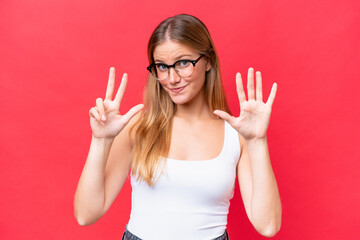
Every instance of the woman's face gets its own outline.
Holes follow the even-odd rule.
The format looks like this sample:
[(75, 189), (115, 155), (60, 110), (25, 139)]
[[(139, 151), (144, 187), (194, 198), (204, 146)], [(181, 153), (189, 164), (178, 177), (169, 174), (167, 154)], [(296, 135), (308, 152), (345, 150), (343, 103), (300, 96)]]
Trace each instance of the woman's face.
[[(202, 88), (204, 84), (206, 71), (210, 70), (211, 66), (208, 62), (204, 56), (196, 63), (193, 72), (190, 77), (182, 77), (178, 75), (173, 67), (169, 68), (169, 75), (166, 79), (159, 81), (162, 86), (169, 95), (172, 100), (175, 104), (185, 104), (189, 102), (197, 97), (203, 97), (202, 95), (203, 93)], [(163, 43), (159, 44), (154, 50), (154, 59), (155, 63), (163, 63), (169, 65), (173, 64), (179, 60), (195, 60), (199, 58), (200, 54), (192, 50), (186, 46), (177, 42), (170, 40), (168, 40)]]

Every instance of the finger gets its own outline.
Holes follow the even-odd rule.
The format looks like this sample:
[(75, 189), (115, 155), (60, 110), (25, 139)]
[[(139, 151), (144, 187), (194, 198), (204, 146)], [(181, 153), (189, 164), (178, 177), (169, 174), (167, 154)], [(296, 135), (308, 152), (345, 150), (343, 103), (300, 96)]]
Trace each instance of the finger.
[(268, 99), (266, 104), (270, 105), (271, 108), (273, 104), (273, 102), (274, 102), (277, 90), (277, 83), (274, 83), (272, 87), (271, 92)]
[(253, 68), (249, 68), (248, 73), (247, 86), (248, 96), (248, 100), (253, 100), (255, 98), (254, 85), (254, 70)]
[(119, 106), (121, 102), (124, 94), (125, 92), (126, 86), (127, 84), (128, 76), (125, 72), (122, 77), (121, 83), (116, 95), (114, 101), (119, 103)]
[(241, 75), (242, 74), (238, 73), (236, 75), (236, 84), (238, 97), (240, 104), (241, 107), (242, 102), (246, 101), (246, 96), (244, 91), (243, 84), (242, 80)]
[(100, 115), (96, 109), (95, 107), (94, 107), (90, 109), (89, 113), (90, 117), (94, 117), (96, 120), (100, 122), (101, 120)]
[(115, 81), (115, 68), (113, 67), (111, 67), (109, 73), (108, 83), (106, 93), (106, 95), (105, 99), (107, 99), (112, 100), (112, 96), (114, 91)]
[(134, 115), (140, 111), (144, 106), (143, 104), (139, 104), (133, 107), (122, 117), (124, 125), (126, 125)]
[(262, 78), (261, 73), (262, 72), (258, 71), (256, 73), (256, 100), (258, 101), (262, 101), (263, 97), (262, 92)]
[(96, 101), (96, 105), (99, 111), (101, 118), (101, 120), (106, 121), (106, 116), (105, 112), (104, 103), (102, 99), (101, 98), (97, 98)]
[(227, 113), (227, 112), (219, 110), (215, 110), (213, 113), (218, 116), (222, 119), (226, 121), (232, 126), (236, 125), (235, 124), (235, 118)]

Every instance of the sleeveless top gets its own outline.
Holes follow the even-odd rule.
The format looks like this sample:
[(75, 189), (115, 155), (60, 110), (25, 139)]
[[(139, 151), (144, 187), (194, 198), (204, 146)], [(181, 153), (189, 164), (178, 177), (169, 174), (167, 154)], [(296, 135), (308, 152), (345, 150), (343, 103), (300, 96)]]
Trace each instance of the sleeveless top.
[(236, 177), (236, 169), (240, 154), (240, 145), (237, 131), (230, 126), (225, 120), (225, 128), (224, 141), (221, 153), (215, 158), (208, 160), (178, 160), (166, 158), (163, 172), (154, 186), (150, 187), (145, 181), (137, 181), (135, 176), (131, 176), (132, 196), (132, 202), (130, 218), (127, 227), (129, 231), (144, 240), (201, 240), (209, 240), (220, 236), (224, 233), (227, 223), (227, 216), (230, 204), (230, 200), (233, 197)]

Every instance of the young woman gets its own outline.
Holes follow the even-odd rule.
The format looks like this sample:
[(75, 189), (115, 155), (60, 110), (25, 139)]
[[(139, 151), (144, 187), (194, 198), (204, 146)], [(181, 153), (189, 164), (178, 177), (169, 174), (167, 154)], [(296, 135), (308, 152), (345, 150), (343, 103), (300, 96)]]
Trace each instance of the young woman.
[(97, 98), (95, 107), (90, 109), (90, 122), (93, 134), (88, 157), (79, 181), (75, 197), (75, 216), (80, 225), (92, 224), (105, 214), (121, 189), (131, 169), (132, 205), (130, 218), (122, 239), (168, 240), (187, 239), (228, 239), (226, 228), (229, 205), (234, 192), (234, 186), (237, 175), (246, 212), (252, 224), (259, 233), (268, 237), (276, 234), (280, 230), (282, 207), (276, 181), (270, 162), (266, 134), (277, 87), (276, 82), (273, 86), (267, 102), (263, 103), (261, 73), (256, 71), (256, 92), (254, 80), (254, 70), (249, 67), (247, 83), (248, 98), (246, 98), (240, 73), (235, 76), (241, 111), (239, 118), (231, 116), (228, 107), (222, 85), (217, 53), (207, 28), (200, 20), (193, 16), (182, 14), (164, 20), (154, 31), (148, 43), (149, 72), (143, 104), (133, 107), (124, 115), (120, 115), (119, 108), (127, 84), (127, 74), (123, 75), (120, 86), (113, 100), (115, 80), (115, 69), (111, 67), (105, 99)]

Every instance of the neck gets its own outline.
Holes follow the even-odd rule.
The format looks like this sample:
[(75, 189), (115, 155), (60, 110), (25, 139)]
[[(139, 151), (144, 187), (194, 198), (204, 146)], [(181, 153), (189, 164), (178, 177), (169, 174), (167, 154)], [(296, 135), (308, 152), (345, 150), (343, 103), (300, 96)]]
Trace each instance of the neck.
[(192, 121), (207, 118), (213, 118), (213, 116), (210, 112), (210, 110), (205, 99), (203, 91), (201, 91), (195, 98), (188, 102), (184, 104), (178, 104), (176, 105), (176, 109), (175, 116), (178, 117), (186, 119), (190, 121)]

